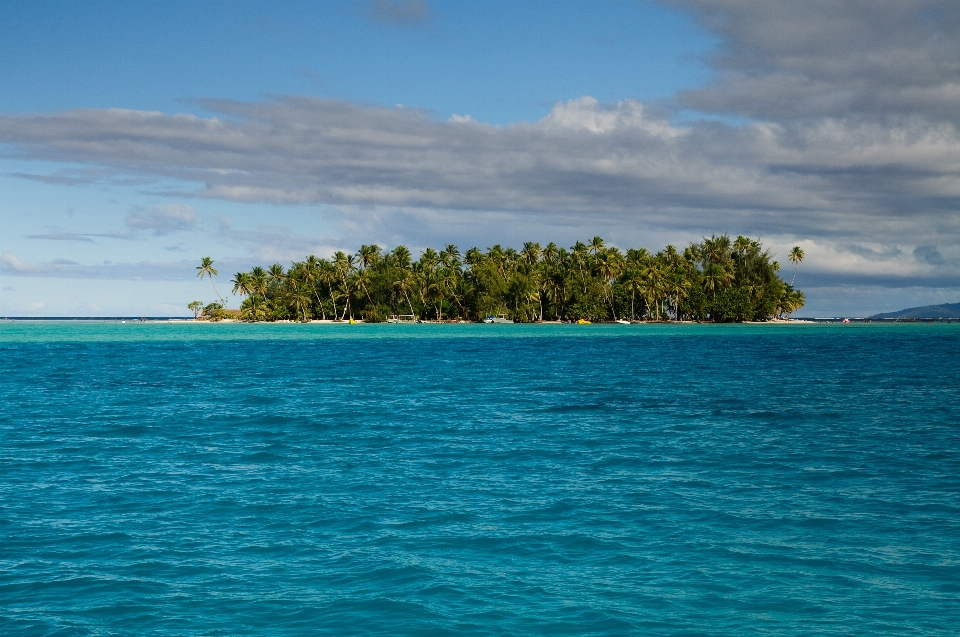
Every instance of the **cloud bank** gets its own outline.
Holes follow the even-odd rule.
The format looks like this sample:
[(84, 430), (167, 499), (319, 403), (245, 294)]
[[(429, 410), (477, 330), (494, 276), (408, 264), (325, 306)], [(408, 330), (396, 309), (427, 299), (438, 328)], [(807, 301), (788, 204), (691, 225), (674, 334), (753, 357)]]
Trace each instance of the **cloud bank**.
[[(952, 124), (911, 118), (893, 127), (868, 121), (828, 119), (809, 123), (753, 123), (736, 126), (704, 121), (678, 128), (633, 100), (605, 106), (588, 97), (557, 104), (542, 121), (498, 127), (472, 122), (439, 122), (420, 111), (366, 106), (302, 97), (287, 97), (260, 104), (208, 100), (206, 107), (230, 119), (121, 110), (83, 110), (48, 115), (0, 116), (0, 139), (31, 157), (112, 166), (115, 170), (204, 184), (191, 195), (241, 202), (304, 203), (429, 207), (456, 210), (505, 210), (538, 214), (569, 213), (624, 216), (636, 222), (690, 227), (749, 226), (757, 231), (815, 236), (854, 235), (866, 240), (900, 237), (905, 231), (923, 241), (957, 231), (960, 194), (960, 137)], [(131, 226), (161, 233), (190, 226), (189, 213), (170, 210), (131, 217)]]
[(806, 0), (802, 2), (769, 2), (761, 0), (672, 0), (668, 3), (691, 12), (707, 29), (721, 38), (721, 48), (707, 60), (719, 72), (714, 82), (704, 89), (685, 91), (678, 96), (681, 105), (705, 112), (732, 114), (767, 120), (806, 118), (873, 118), (888, 122), (888, 118), (919, 117), (935, 122), (960, 123), (960, 4), (952, 0)]

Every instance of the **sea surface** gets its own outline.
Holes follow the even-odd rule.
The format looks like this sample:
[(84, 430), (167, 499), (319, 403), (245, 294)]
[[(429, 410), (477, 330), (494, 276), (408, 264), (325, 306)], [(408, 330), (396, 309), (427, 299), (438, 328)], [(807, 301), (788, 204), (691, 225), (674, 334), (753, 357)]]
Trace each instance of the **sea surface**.
[(2, 322), (0, 331), (0, 635), (31, 635), (959, 635), (960, 627), (960, 325), (265, 325), (169, 323)]

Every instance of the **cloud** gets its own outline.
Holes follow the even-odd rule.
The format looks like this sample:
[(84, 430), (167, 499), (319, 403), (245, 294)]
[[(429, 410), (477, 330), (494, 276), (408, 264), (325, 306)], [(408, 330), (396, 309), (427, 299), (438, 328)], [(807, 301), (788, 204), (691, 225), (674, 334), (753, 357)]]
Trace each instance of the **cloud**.
[(85, 234), (81, 234), (63, 230), (55, 230), (55, 229), (43, 234), (29, 235), (25, 235), (25, 238), (45, 240), (73, 241), (80, 242), (94, 242), (90, 235)]
[(139, 185), (146, 183), (142, 178), (132, 178), (128, 176), (121, 176), (114, 170), (108, 167), (86, 166), (88, 167), (63, 167), (50, 174), (39, 174), (20, 172), (7, 173), (8, 176), (34, 181), (50, 185), (77, 186), (84, 186), (92, 184)]
[[(188, 281), (196, 278), (199, 259), (184, 260), (168, 262), (153, 262), (113, 263), (105, 260), (102, 264), (90, 265), (64, 259), (57, 259), (41, 262), (33, 262), (22, 259), (12, 252), (5, 252), (0, 257), (0, 275), (26, 277), (47, 277), (81, 279), (142, 280), (157, 281)], [(226, 259), (218, 259), (215, 266), (222, 271), (221, 277), (228, 271), (247, 269), (252, 265), (248, 260)]]
[(13, 253), (8, 252), (0, 255), (0, 263), (7, 269), (20, 273), (25, 272), (29, 270), (29, 265), (21, 260)]
[(923, 263), (935, 266), (940, 266), (944, 264), (945, 260), (939, 251), (936, 246), (919, 246), (913, 250), (914, 257), (919, 261)]
[(230, 227), (221, 227), (221, 237), (244, 247), (259, 263), (301, 260), (310, 254), (325, 258), (330, 256), (337, 250), (352, 252), (356, 246), (346, 245), (333, 236), (306, 236), (289, 226), (272, 225), (261, 225), (254, 230), (235, 230)]
[(144, 209), (137, 208), (130, 212), (126, 220), (127, 227), (136, 230), (151, 231), (156, 237), (174, 232), (192, 229), (196, 225), (197, 215), (191, 206), (184, 204), (176, 204), (172, 205), (162, 205)]
[(431, 8), (427, 0), (372, 0), (366, 13), (369, 18), (381, 23), (395, 25), (403, 25), (420, 24), (428, 22), (433, 14)]
[[(848, 281), (868, 282), (872, 285), (896, 286), (901, 285), (925, 285), (919, 281), (929, 280), (931, 286), (960, 285), (960, 272), (953, 268), (945, 269), (941, 267), (945, 262), (942, 258), (938, 264), (915, 258), (918, 250), (923, 253), (922, 246), (911, 251), (910, 246), (883, 244), (840, 244), (829, 241), (804, 240), (796, 243), (804, 250), (805, 260), (798, 268), (805, 280), (812, 276), (822, 282), (825, 277), (834, 277), (840, 274)], [(776, 254), (786, 255), (789, 249), (788, 244), (773, 242)], [(784, 269), (792, 272), (793, 266), (781, 259)]]
[(761, 119), (879, 117), (918, 115), (930, 120), (960, 123), (960, 5), (954, 0), (812, 0), (801, 2), (770, 2), (766, 0), (673, 0), (668, 3), (690, 11), (707, 29), (721, 38), (720, 48), (706, 59), (718, 72), (715, 81), (707, 88), (684, 91), (678, 97), (679, 104), (704, 112), (732, 114)]
[[(704, 229), (884, 240), (913, 239), (917, 245), (933, 243), (941, 235), (958, 236), (960, 218), (960, 135), (952, 124), (909, 118), (892, 127), (871, 121), (826, 119), (809, 122), (755, 122), (734, 126), (708, 120), (675, 127), (665, 116), (634, 100), (604, 105), (589, 97), (558, 103), (541, 121), (500, 127), (474, 122), (442, 122), (419, 110), (356, 105), (335, 100), (286, 97), (258, 104), (207, 99), (205, 107), (224, 116), (207, 118), (125, 110), (81, 110), (45, 115), (0, 116), (0, 139), (34, 158), (111, 166), (122, 173), (203, 184), (199, 189), (170, 193), (243, 202), (427, 208), (440, 210), (499, 211), (536, 215), (542, 225), (574, 213), (588, 225), (593, 219), (699, 231)], [(196, 218), (191, 208), (182, 205), (134, 211), (127, 225), (161, 234), (192, 227)]]
[(62, 175), (41, 175), (29, 173), (16, 172), (7, 174), (11, 176), (47, 184), (50, 185), (67, 185), (71, 186), (78, 185), (85, 185), (90, 183), (89, 178), (70, 177)]

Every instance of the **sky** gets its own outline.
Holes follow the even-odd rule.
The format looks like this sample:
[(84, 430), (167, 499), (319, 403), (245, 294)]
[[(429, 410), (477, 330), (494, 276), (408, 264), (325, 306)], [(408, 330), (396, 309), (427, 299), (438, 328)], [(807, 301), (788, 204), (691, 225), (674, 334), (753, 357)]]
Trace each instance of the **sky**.
[(236, 271), (374, 244), (386, 247), (521, 245), (525, 240), (568, 245), (600, 234), (611, 246), (658, 249), (724, 233), (759, 238), (785, 265), (788, 248), (799, 244), (806, 253), (795, 282), (808, 296), (804, 316), (857, 316), (960, 299), (960, 3), (951, 1), (888, 0), (739, 0), (460, 2), (417, 0), (348, 0), (324, 2), (24, 2), (0, 3), (0, 316), (186, 316), (189, 301), (214, 299), (209, 283), (195, 277), (201, 257), (214, 258), (221, 292)]

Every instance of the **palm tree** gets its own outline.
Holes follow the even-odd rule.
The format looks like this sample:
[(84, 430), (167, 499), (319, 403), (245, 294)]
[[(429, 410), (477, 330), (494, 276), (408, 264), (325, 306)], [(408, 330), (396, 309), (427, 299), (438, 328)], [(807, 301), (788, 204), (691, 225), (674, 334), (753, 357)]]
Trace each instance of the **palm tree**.
[(356, 271), (353, 278), (354, 283), (363, 289), (371, 306), (375, 305), (368, 289), (367, 284), (371, 282), (371, 277), (369, 271), (365, 268)]
[(585, 280), (585, 276), (583, 268), (589, 254), (588, 247), (582, 242), (578, 241), (571, 248), (570, 256), (572, 260), (578, 267), (584, 294), (586, 294), (587, 289)]
[(442, 308), (444, 297), (444, 282), (443, 273), (440, 268), (425, 271), (425, 284), (427, 297), (432, 299), (436, 302), (437, 320), (442, 322)]
[(432, 248), (427, 247), (422, 253), (419, 261), (425, 270), (431, 270), (440, 262), (440, 255)]
[(244, 272), (240, 272), (235, 274), (235, 278), (231, 281), (234, 285), (232, 291), (234, 294), (238, 294), (241, 298), (247, 295), (251, 292), (251, 278), (249, 274)]
[(556, 264), (559, 253), (558, 247), (554, 242), (549, 242), (542, 252), (542, 258), (543, 262), (551, 266)]
[(202, 310), (203, 306), (202, 302), (198, 300), (190, 302), (187, 307), (193, 312), (195, 320), (197, 319), (201, 310)]
[(598, 236), (594, 236), (589, 245), (589, 250), (592, 254), (597, 255), (604, 249), (605, 243), (603, 239)]
[(214, 261), (209, 257), (202, 257), (201, 265), (196, 268), (198, 271), (198, 277), (202, 279), (205, 275), (209, 277), (214, 290), (221, 302), (225, 305), (225, 301), (219, 294), (216, 289), (215, 285), (213, 281), (213, 276), (218, 274), (218, 272), (213, 266)]
[(721, 287), (722, 282), (726, 279), (726, 269), (715, 263), (710, 263), (703, 272), (703, 280), (706, 289), (712, 291), (712, 296), (714, 303), (716, 300), (716, 292), (718, 287)]
[(257, 266), (250, 271), (250, 282), (251, 290), (262, 297), (266, 297), (268, 288), (267, 273), (263, 267)]
[(665, 278), (666, 274), (658, 259), (647, 266), (645, 273), (645, 285), (643, 291), (649, 307), (655, 308), (655, 320), (660, 321), (660, 316), (662, 295), (665, 287)]
[(270, 266), (267, 272), (267, 279), (270, 285), (274, 287), (279, 287), (283, 282), (286, 277), (283, 266), (279, 263), (275, 263)]
[(398, 245), (392, 252), (392, 258), (397, 267), (401, 269), (408, 269), (411, 264), (411, 254), (408, 248), (402, 245)]
[(537, 263), (541, 257), (542, 251), (540, 244), (536, 242), (525, 242), (521, 254), (526, 263), (531, 265)]
[(295, 283), (290, 295), (290, 299), (301, 316), (303, 322), (308, 322), (307, 310), (312, 302), (312, 298), (308, 290), (304, 284), (297, 284)]
[(484, 256), (482, 252), (476, 247), (472, 247), (464, 254), (464, 262), (472, 269), (478, 267), (483, 262)]
[(351, 291), (346, 277), (356, 268), (353, 255), (346, 255), (343, 251), (338, 251), (334, 254), (333, 263), (335, 271), (342, 281), (346, 300), (340, 320), (344, 320), (350, 307), (350, 295)]
[(788, 258), (795, 265), (794, 273), (791, 282), (791, 286), (793, 285), (795, 278), (797, 269), (797, 265), (804, 260), (804, 251), (798, 246), (794, 246), (790, 251)]
[(689, 279), (684, 276), (680, 270), (675, 270), (666, 282), (666, 291), (672, 297), (674, 306), (674, 319), (680, 321), (679, 303), (688, 296), (688, 291), (691, 286)]
[(721, 265), (726, 263), (730, 258), (731, 241), (727, 235), (722, 235), (719, 237), (713, 236), (709, 239), (704, 239), (702, 253), (705, 268), (711, 264)]
[(495, 244), (494, 246), (488, 249), (485, 259), (496, 265), (501, 276), (506, 280), (505, 263), (507, 258), (503, 249), (499, 244)]
[(306, 260), (303, 276), (305, 282), (309, 284), (314, 294), (321, 312), (322, 319), (325, 319), (325, 312), (323, 305), (316, 287), (316, 281), (320, 278), (321, 272), (321, 260), (314, 255), (309, 255)]
[(522, 314), (523, 319), (528, 318), (527, 305), (529, 302), (538, 300), (539, 295), (537, 287), (530, 277), (518, 272), (509, 279), (507, 295), (513, 301), (517, 317), (521, 318), (520, 304), (524, 304), (524, 310)]
[(747, 253), (753, 241), (741, 235), (733, 242), (733, 248), (738, 257), (743, 258)]
[(410, 298), (409, 293), (413, 289), (414, 281), (414, 275), (409, 269), (401, 269), (398, 273), (397, 278), (392, 285), (403, 294), (407, 301), (410, 309), (411, 315), (416, 315)]
[(643, 293), (645, 286), (645, 282), (642, 268), (639, 264), (629, 265), (626, 270), (625, 275), (624, 284), (631, 293), (631, 320), (635, 320), (635, 297), (637, 292)]
[(361, 268), (367, 268), (373, 265), (379, 261), (381, 254), (381, 248), (375, 244), (373, 245), (362, 245), (357, 254), (358, 261)]
[[(618, 249), (614, 248), (606, 249), (600, 248), (596, 254), (598, 261), (600, 273), (607, 283), (607, 289), (609, 302), (613, 319), (617, 320), (613, 297), (613, 283), (619, 275), (623, 268), (624, 260)], [(595, 237), (594, 242), (600, 238)]]
[(268, 308), (265, 298), (259, 294), (255, 293), (247, 297), (241, 305), (241, 316), (246, 319), (252, 321), (260, 321), (268, 319)]

